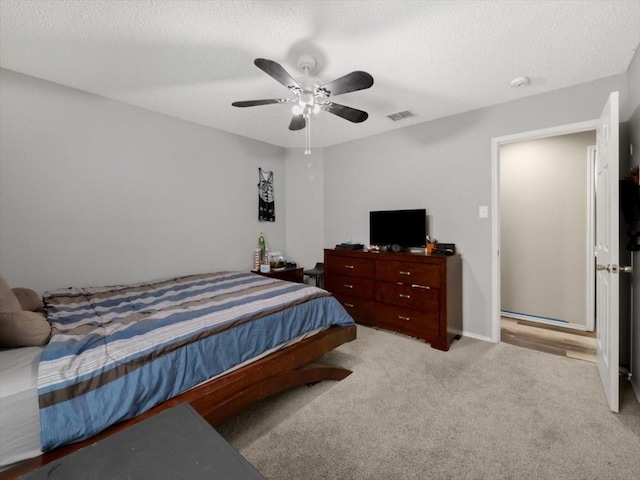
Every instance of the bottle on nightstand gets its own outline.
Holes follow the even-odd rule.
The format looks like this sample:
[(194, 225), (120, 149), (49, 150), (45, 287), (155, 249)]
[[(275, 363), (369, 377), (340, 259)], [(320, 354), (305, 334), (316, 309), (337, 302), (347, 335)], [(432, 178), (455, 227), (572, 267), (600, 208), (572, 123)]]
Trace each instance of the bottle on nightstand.
[(268, 250), (266, 248), (264, 257), (260, 266), (260, 272), (263, 273), (269, 273), (271, 269), (269, 258)]

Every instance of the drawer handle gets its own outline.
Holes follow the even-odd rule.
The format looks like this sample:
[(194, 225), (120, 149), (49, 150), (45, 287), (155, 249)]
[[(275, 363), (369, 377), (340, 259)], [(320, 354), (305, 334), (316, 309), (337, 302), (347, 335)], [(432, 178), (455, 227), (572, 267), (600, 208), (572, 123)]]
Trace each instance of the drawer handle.
[(353, 304), (349, 303), (345, 303), (344, 305), (349, 308), (353, 308), (354, 306)]
[(402, 316), (403, 315), (398, 315), (398, 318), (401, 320), (409, 321), (410, 319), (410, 317)]
[(414, 288), (419, 288), (428, 290), (432, 288), (428, 286), (426, 286), (416, 284), (412, 284), (411, 287)]
[(402, 298), (410, 299), (412, 297), (409, 295), (403, 294), (399, 294), (399, 297)]
[(346, 288), (353, 289), (353, 285), (349, 284), (344, 284), (343, 286)]
[(409, 271), (399, 271), (400, 276), (401, 275), (405, 275), (410, 276), (411, 274), (411, 272)]
[(354, 266), (352, 265), (345, 265), (345, 268), (350, 269), (354, 269)]

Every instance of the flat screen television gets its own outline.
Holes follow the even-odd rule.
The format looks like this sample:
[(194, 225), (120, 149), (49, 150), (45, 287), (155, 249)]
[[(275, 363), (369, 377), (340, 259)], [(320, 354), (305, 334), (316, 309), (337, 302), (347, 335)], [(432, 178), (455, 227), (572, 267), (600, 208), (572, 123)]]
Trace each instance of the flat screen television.
[(426, 209), (414, 209), (406, 210), (370, 211), (370, 236), (369, 243), (372, 245), (383, 246), (398, 245), (403, 248), (420, 247), (426, 247), (426, 241), (427, 230), (426, 219)]

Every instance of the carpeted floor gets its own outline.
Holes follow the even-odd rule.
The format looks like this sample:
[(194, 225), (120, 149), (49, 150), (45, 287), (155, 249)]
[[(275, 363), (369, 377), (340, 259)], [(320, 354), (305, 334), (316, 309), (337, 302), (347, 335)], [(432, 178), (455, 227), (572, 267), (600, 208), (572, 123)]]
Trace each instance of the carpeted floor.
[(341, 382), (324, 382), (311, 387), (301, 387), (265, 400), (228, 421), (217, 429), (268, 479), (529, 479), (640, 479), (640, 405), (626, 382), (621, 382), (621, 414), (613, 414), (608, 409), (595, 364), (534, 351), (502, 343), (497, 345), (467, 338), (454, 343), (449, 352), (440, 352), (417, 340), (358, 325), (358, 339), (326, 355), (324, 361), (352, 369), (354, 373)]

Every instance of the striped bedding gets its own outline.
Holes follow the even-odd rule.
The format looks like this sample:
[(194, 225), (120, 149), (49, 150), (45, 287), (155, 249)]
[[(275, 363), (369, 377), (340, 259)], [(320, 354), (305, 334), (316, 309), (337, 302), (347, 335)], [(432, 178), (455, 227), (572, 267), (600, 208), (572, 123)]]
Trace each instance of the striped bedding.
[(41, 424), (41, 446), (44, 451), (93, 436), (112, 424), (138, 415), (170, 398), (263, 352), (308, 332), (333, 325), (352, 325), (353, 321), (338, 302), (325, 291), (318, 288), (240, 272), (221, 272), (182, 277), (168, 280), (124, 286), (61, 289), (45, 293), (44, 298), (53, 332), (52, 338), (42, 354), (38, 374), (38, 396)]

